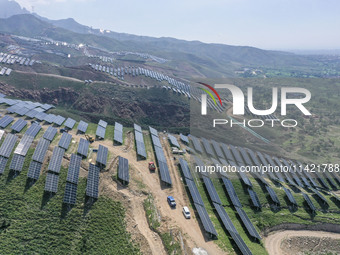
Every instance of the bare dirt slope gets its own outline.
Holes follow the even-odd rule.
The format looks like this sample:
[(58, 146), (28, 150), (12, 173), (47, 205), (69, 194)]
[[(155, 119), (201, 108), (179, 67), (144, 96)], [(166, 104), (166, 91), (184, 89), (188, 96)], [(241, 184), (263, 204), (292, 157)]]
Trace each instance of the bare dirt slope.
[(269, 255), (282, 255), (301, 254), (305, 254), (305, 252), (309, 252), (309, 254), (315, 254), (319, 252), (332, 252), (335, 254), (340, 254), (340, 234), (327, 232), (317, 231), (312, 231), (302, 230), (300, 231), (286, 230), (273, 233), (264, 239), (264, 243)]

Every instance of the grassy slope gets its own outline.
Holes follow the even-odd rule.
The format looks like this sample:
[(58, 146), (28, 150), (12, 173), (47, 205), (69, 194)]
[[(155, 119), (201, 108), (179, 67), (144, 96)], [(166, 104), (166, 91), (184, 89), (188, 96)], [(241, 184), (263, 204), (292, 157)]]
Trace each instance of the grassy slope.
[(53, 254), (137, 254), (139, 250), (130, 242), (130, 237), (125, 228), (125, 219), (124, 210), (120, 203), (112, 200), (102, 195), (87, 212), (84, 206), (86, 180), (81, 178), (78, 185), (77, 200), (77, 204), (66, 214), (62, 205), (62, 201), (64, 193), (67, 170), (62, 168), (60, 176), (58, 193), (50, 199), (44, 196), (43, 190), (45, 182), (46, 174), (42, 174), (39, 180), (30, 188), (26, 188), (27, 171), (31, 157), (34, 149), (30, 149), (23, 170), (17, 177), (12, 180), (8, 180), (8, 176), (9, 170), (7, 165), (4, 175), (0, 176), (0, 219), (2, 226), (0, 229), (0, 236), (1, 240), (0, 247), (1, 253), (6, 254), (18, 253)]

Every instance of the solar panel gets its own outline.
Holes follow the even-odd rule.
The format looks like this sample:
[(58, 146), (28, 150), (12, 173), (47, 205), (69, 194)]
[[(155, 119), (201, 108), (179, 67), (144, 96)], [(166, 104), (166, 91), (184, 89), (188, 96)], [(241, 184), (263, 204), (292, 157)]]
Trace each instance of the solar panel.
[(123, 144), (123, 127), (120, 123), (116, 122), (115, 121), (114, 137), (114, 142), (121, 144)]
[(72, 204), (72, 205), (76, 204), (77, 186), (77, 184), (73, 184), (73, 183), (66, 182), (64, 197), (63, 202), (67, 204)]
[(135, 124), (134, 125), (134, 130), (139, 132), (142, 133), (142, 129), (139, 125)]
[(33, 160), (38, 162), (43, 163), (46, 153), (50, 144), (51, 143), (47, 140), (43, 138), (41, 138), (38, 143), (32, 157)]
[(180, 146), (176, 138), (177, 137), (175, 137), (172, 135), (168, 134), (168, 138), (170, 142), (170, 145), (174, 147), (180, 148)]
[(52, 173), (47, 173), (45, 184), (45, 186), (44, 190), (48, 192), (55, 193), (57, 193), (58, 188), (59, 176), (59, 175)]
[(17, 146), (14, 151), (14, 154), (18, 154), (24, 156), (26, 156), (27, 152), (30, 147), (32, 143), (34, 138), (30, 136), (26, 135), (24, 135), (21, 139), (18, 145)]
[(219, 142), (218, 144), (215, 140), (211, 140), (211, 143), (213, 147), (215, 152), (216, 152), (216, 155), (220, 158), (224, 158), (224, 156), (219, 144)]
[(100, 169), (96, 166), (92, 164), (89, 164), (89, 170), (87, 180), (86, 194), (88, 197), (97, 198), (98, 198), (99, 190), (98, 191), (99, 183), (99, 175)]
[(54, 119), (55, 121), (56, 116), (53, 114), (49, 114), (45, 116), (44, 121), (48, 122), (49, 123), (53, 123)]
[(0, 126), (1, 128), (5, 128), (15, 119), (11, 116), (5, 115), (0, 121)]
[(152, 136), (153, 135), (157, 137), (158, 137), (158, 131), (155, 129), (149, 126), (149, 130)]
[(54, 106), (48, 104), (44, 104), (40, 106), (42, 107), (41, 108), (45, 109), (46, 111), (52, 108), (54, 108)]
[(20, 108), (15, 112), (19, 115), (22, 116), (29, 112), (31, 109), (26, 107), (22, 107)]
[(88, 123), (85, 122), (81, 120), (79, 123), (77, 128), (78, 132), (80, 132), (85, 133), (88, 127)]
[(221, 142), (221, 146), (224, 153), (228, 161), (234, 161), (235, 163), (235, 160), (230, 150), (226, 144), (222, 143)]
[(198, 139), (194, 136), (190, 135), (190, 137), (193, 143), (194, 147), (194, 149), (198, 152), (203, 153), (203, 150), (201, 144)]
[(247, 189), (249, 194), (250, 195), (253, 206), (257, 208), (261, 208), (261, 204), (258, 197), (256, 192), (253, 189), (249, 188)]
[(265, 186), (267, 191), (268, 191), (269, 194), (271, 198), (274, 203), (280, 205), (280, 202), (276, 194), (273, 189), (269, 186)]
[(89, 142), (86, 140), (82, 138), (81, 137), (79, 143), (77, 153), (84, 157), (87, 157), (89, 146)]
[(244, 166), (245, 164), (239, 152), (236, 147), (232, 146), (234, 145), (229, 145), (229, 147), (233, 155), (236, 160), (236, 161), (239, 165)]
[(52, 142), (52, 141), (57, 133), (57, 129), (51, 126), (49, 126), (47, 130), (45, 132), (43, 136), (43, 138), (44, 138), (49, 141)]
[(100, 144), (98, 149), (96, 162), (100, 164), (101, 165), (106, 166), (107, 162), (108, 152), (108, 148), (104, 146), (101, 145)]
[(235, 190), (233, 186), (231, 181), (230, 180), (226, 178), (222, 178), (222, 180), (223, 182), (228, 195), (231, 201), (235, 208), (236, 207), (242, 207), (241, 202), (240, 202)]
[(253, 164), (251, 160), (248, 155), (248, 154), (244, 148), (240, 147), (238, 147), (239, 151), (241, 154), (243, 158), (245, 163), (246, 163), (246, 165), (252, 166)]
[(307, 194), (303, 193), (303, 196), (309, 208), (314, 212), (316, 211), (316, 208), (313, 203), (309, 196)]
[(147, 157), (145, 147), (144, 141), (142, 133), (141, 133), (137, 131), (135, 131), (135, 137), (137, 150), (137, 154), (142, 157), (145, 158)]
[(118, 178), (124, 182), (125, 183), (129, 183), (129, 170), (128, 159), (124, 158), (119, 156), (118, 176)]
[(79, 174), (81, 163), (82, 158), (79, 156), (75, 154), (72, 154), (71, 157), (70, 161), (69, 166), (67, 177), (67, 181), (71, 183), (78, 184)]
[(103, 127), (98, 125), (97, 128), (96, 132), (96, 136), (102, 139), (106, 138), (105, 137), (106, 129)]
[(163, 182), (167, 184), (168, 185), (172, 185), (172, 183), (168, 167), (167, 163), (162, 161), (159, 161), (158, 164), (161, 180)]
[(195, 204), (199, 204), (204, 206), (204, 204), (200, 194), (195, 183), (191, 180), (190, 179), (186, 179), (186, 183), (187, 185), (192, 199)]
[(14, 147), (18, 137), (15, 135), (11, 134), (7, 134), (7, 137), (6, 135), (5, 139), (0, 148), (0, 156), (2, 156), (8, 158), (9, 158)]
[(212, 235), (217, 236), (217, 233), (214, 226), (211, 221), (207, 212), (204, 206), (205, 205), (195, 204), (195, 208), (196, 208), (198, 214), (203, 226), (204, 230), (208, 233)]
[(222, 205), (215, 203), (213, 203), (214, 207), (216, 210), (225, 228), (229, 233), (230, 235), (233, 232), (238, 234), (238, 232), (235, 227), (226, 211), (225, 210)]
[(11, 129), (17, 132), (19, 132), (27, 125), (27, 121), (26, 121), (22, 119), (18, 119), (11, 127)]
[(0, 130), (0, 141), (5, 133), (5, 131), (4, 130)]
[(106, 128), (108, 124), (108, 123), (102, 120), (101, 119), (98, 123), (98, 125), (104, 128)]
[(18, 154), (14, 154), (12, 158), (12, 160), (10, 164), (10, 169), (15, 171), (19, 171), (20, 172), (22, 170), (25, 159), (25, 156), (23, 156)]
[(290, 190), (284, 187), (283, 186), (284, 192), (285, 190), (286, 196), (287, 196), (289, 201), (290, 201), (290, 203), (296, 206), (297, 206), (297, 203)]
[(65, 151), (63, 148), (55, 146), (53, 150), (53, 153), (49, 163), (48, 170), (57, 173), (61, 172), (60, 171), (62, 161)]
[(312, 189), (315, 194), (324, 204), (328, 204), (328, 202), (325, 198), (325, 197), (321, 195), (322, 194), (315, 189)]
[(162, 146), (158, 137), (153, 135), (151, 135), (152, 141), (154, 146), (156, 146), (160, 148), (162, 148)]
[(213, 184), (210, 178), (203, 176), (203, 180), (206, 188), (208, 192), (210, 198), (212, 202), (219, 204), (223, 204), (222, 203)]
[(58, 146), (66, 150), (67, 150), (71, 141), (72, 137), (73, 136), (69, 134), (65, 132), (64, 132), (61, 137), (60, 142), (59, 140)]
[(6, 166), (7, 164), (8, 158), (1, 156), (0, 157), (0, 174), (3, 174)]
[(240, 208), (236, 207), (237, 212), (240, 217), (250, 236), (251, 236), (259, 240), (261, 239), (261, 237), (257, 231), (254, 226), (251, 222), (249, 218), (242, 208)]
[(181, 133), (180, 134), (180, 138), (182, 142), (188, 145), (189, 144), (189, 140), (187, 136), (186, 136)]
[(64, 124), (66, 128), (71, 129), (73, 128), (76, 122), (76, 121), (71, 118), (68, 118), (65, 122)]
[(37, 124), (34, 123), (26, 130), (25, 135), (27, 135), (33, 137), (33, 138), (36, 137), (36, 136), (39, 132), (41, 128), (41, 126)]
[(329, 187), (326, 182), (322, 177), (320, 173), (318, 171), (314, 171), (314, 173), (317, 177), (317, 179), (322, 186), (323, 187), (328, 190), (329, 190)]
[(43, 112), (40, 112), (34, 117), (40, 121), (43, 121), (48, 114), (47, 114)]
[(183, 174), (186, 179), (193, 180), (192, 173), (191, 175), (190, 169), (187, 162), (184, 159), (180, 158), (179, 157), (179, 161), (181, 169)]
[(29, 167), (28, 171), (27, 176), (32, 179), (37, 180), (39, 179), (40, 174), (42, 166), (42, 163), (32, 160)]
[(65, 118), (59, 115), (57, 116), (56, 117), (53, 122), (57, 125), (60, 126), (61, 126), (64, 121), (65, 121)]
[(30, 118), (34, 118), (39, 112), (34, 109), (31, 110), (25, 114), (26, 116)]
[(204, 147), (207, 154), (214, 157), (215, 156), (210, 143), (206, 138), (202, 138), (202, 142)]

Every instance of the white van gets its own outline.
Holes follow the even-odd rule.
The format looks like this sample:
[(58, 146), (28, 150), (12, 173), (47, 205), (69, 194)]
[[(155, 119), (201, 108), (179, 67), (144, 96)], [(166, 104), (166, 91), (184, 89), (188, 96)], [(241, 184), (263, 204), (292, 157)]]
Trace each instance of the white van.
[(191, 217), (190, 211), (189, 211), (188, 207), (184, 206), (182, 211), (184, 216), (186, 219), (190, 219)]

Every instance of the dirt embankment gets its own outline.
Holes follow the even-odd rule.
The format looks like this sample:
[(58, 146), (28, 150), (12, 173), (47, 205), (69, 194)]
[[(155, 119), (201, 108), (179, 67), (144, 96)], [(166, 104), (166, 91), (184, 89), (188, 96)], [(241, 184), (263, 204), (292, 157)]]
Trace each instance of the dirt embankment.
[(340, 225), (334, 224), (320, 224), (314, 225), (292, 224), (283, 224), (267, 229), (264, 232), (265, 240), (264, 238), (265, 247), (270, 255), (278, 255), (301, 254), (340, 254)]

